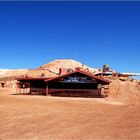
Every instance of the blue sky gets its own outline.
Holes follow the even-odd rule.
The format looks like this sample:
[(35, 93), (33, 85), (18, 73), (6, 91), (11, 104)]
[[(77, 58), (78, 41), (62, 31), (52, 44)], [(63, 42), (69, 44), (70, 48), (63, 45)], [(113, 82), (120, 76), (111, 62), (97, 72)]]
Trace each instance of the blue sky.
[(140, 59), (139, 55), (140, 51), (140, 2), (104, 2), (106, 1), (98, 2), (93, 1), (91, 2), (71, 2), (73, 1), (65, 2), (41, 2), (0, 2), (0, 68), (35, 68), (43, 64), (51, 61), (57, 59), (74, 59), (83, 63), (90, 66), (100, 68), (104, 64), (109, 64), (111, 68), (116, 70), (120, 72), (140, 72)]

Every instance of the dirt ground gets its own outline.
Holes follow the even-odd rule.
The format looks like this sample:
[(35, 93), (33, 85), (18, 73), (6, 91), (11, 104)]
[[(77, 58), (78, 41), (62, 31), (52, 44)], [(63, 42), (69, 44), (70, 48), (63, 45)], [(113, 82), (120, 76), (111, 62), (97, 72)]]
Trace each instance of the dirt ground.
[[(104, 99), (86, 98), (79, 98), (53, 97), (26, 95), (14, 95), (15, 91), (10, 89), (0, 89), (0, 140), (63, 140), (124, 140), (139, 140), (140, 138), (140, 92), (139, 88), (135, 83), (133, 87), (126, 85), (124, 87), (123, 83), (119, 83), (121, 88), (115, 90), (118, 90), (119, 94), (108, 97)], [(134, 87), (137, 87), (135, 90), (134, 92)]]

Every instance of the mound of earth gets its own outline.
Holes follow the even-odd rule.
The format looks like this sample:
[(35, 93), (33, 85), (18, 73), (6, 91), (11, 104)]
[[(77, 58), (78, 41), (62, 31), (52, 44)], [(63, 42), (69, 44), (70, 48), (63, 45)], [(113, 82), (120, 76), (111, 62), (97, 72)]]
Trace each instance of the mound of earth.
[(61, 60), (56, 60), (51, 62), (47, 64), (45, 64), (36, 69), (45, 70), (49, 70), (53, 71), (57, 73), (59, 70), (59, 68), (68, 69), (73, 69), (73, 70), (78, 67), (78, 68), (87, 69), (90, 71), (95, 73), (98, 72), (98, 69), (89, 67), (77, 61), (70, 59), (59, 59)]
[(109, 94), (109, 98), (114, 100), (117, 101), (122, 102), (126, 104), (132, 104), (130, 105), (136, 104), (134, 105), (139, 104), (140, 98), (140, 84), (136, 81), (121, 81), (118, 79), (114, 80), (112, 80), (110, 86), (109, 90), (110, 90)]
[(46, 78), (49, 77), (53, 77), (57, 76), (57, 74), (46, 70), (35, 69), (37, 70), (30, 70), (25, 74), (29, 77), (35, 78), (46, 77)]
[(24, 75), (30, 70), (28, 69), (12, 69), (14, 70), (10, 69), (0, 69), (0, 78), (9, 77), (15, 77)]
[(17, 69), (13, 70), (9, 69), (0, 69), (0, 78), (9, 77), (17, 77), (25, 75), (29, 77), (41, 77), (43, 75), (47, 77), (53, 77), (57, 75), (58, 75), (59, 71), (59, 68), (66, 69), (64, 70), (71, 69), (73, 70), (78, 67), (84, 69), (86, 69), (93, 73), (99, 72), (98, 71), (98, 69), (89, 67), (77, 61), (70, 59), (60, 59), (62, 60), (57, 60), (50, 62), (47, 64), (45, 64), (36, 69), (32, 70), (26, 69)]

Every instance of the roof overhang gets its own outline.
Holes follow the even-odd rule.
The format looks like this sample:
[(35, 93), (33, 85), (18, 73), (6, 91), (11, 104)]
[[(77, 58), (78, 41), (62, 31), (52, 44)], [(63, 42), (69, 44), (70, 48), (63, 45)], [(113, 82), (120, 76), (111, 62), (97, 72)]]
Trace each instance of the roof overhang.
[(71, 75), (75, 73), (80, 73), (88, 76), (103, 82), (105, 84), (107, 84), (112, 83), (110, 81), (105, 79), (101, 77), (99, 77), (95, 75), (94, 75), (91, 73), (85, 71), (77, 70), (76, 71), (69, 73), (58, 76), (51, 78), (45, 80), (45, 82), (48, 82), (59, 79), (60, 78)]
[(48, 78), (16, 78), (16, 80), (21, 81), (43, 81), (47, 79)]

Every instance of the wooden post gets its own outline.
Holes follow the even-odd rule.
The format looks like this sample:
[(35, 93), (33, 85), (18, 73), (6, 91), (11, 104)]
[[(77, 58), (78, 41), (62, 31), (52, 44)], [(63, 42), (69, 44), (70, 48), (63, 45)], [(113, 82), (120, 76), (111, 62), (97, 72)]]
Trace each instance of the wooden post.
[(32, 91), (31, 89), (32, 85), (31, 87), (31, 82), (29, 82), (29, 95)]
[(46, 96), (50, 95), (49, 94), (48, 88), (48, 84), (47, 82), (46, 91)]

